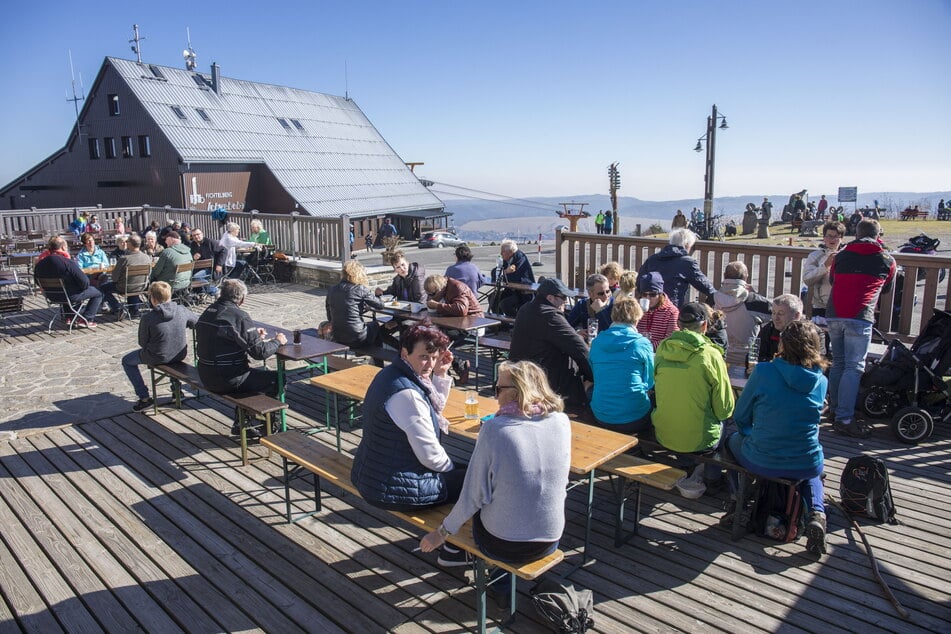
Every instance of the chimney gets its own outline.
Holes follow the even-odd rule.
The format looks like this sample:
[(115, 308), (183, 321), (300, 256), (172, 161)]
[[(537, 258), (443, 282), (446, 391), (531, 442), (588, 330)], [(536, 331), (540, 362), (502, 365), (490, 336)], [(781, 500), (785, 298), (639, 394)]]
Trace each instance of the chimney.
[(213, 62), (211, 66), (211, 87), (214, 93), (220, 96), (221, 92), (220, 81), (220, 68), (218, 64)]

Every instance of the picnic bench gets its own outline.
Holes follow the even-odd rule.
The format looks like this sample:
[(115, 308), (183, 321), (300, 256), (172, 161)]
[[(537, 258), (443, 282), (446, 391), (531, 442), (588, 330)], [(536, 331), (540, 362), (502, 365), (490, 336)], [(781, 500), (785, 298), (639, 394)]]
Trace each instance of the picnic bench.
[[(283, 432), (262, 439), (262, 444), (282, 457), (286, 519), (289, 524), (321, 512), (322, 480), (331, 483), (343, 491), (359, 498), (360, 494), (349, 478), (354, 460), (309, 436), (295, 432)], [(493, 566), (505, 570), (510, 577), (509, 613), (505, 625), (514, 621), (516, 610), (516, 577), (532, 581), (550, 570), (564, 559), (564, 554), (560, 549), (538, 560), (518, 565), (494, 560), (481, 553), (472, 536), (470, 519), (457, 534), (448, 535), (446, 542), (472, 555), (475, 578), (479, 632), (486, 633), (486, 594), (489, 584), (487, 566)], [(452, 504), (406, 512), (388, 511), (390, 515), (426, 532), (437, 530), (450, 510)], [(293, 516), (290, 489), (291, 481), (308, 476), (312, 476), (315, 505), (315, 511)]]
[(900, 220), (908, 220), (927, 219), (929, 212), (925, 210), (905, 209), (900, 214)]
[[(283, 411), (288, 407), (286, 403), (262, 393), (245, 393), (214, 394), (219, 398), (235, 406), (239, 415), (240, 439), (242, 466), (246, 466), (250, 463), (247, 438), (247, 429), (243, 422), (243, 418), (264, 418), (264, 436), (270, 435), (272, 423), (272, 414)], [(158, 415), (158, 400), (157, 387), (165, 380), (169, 381), (172, 391), (176, 409), (182, 409), (182, 384), (190, 385), (197, 391), (204, 390), (210, 392), (203, 384), (195, 366), (182, 362), (178, 363), (149, 366), (150, 371), (153, 402), (153, 413)]]

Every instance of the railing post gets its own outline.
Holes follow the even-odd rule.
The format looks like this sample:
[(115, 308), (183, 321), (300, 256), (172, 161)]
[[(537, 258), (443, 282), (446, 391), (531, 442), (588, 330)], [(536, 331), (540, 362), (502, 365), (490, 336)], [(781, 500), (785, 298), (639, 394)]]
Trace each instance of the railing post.
[(341, 231), (340, 242), (340, 258), (341, 264), (345, 263), (351, 257), (349, 240), (350, 232), (350, 217), (347, 213), (341, 216), (340, 222)]
[(301, 259), (298, 250), (298, 235), (299, 225), (298, 221), (300, 213), (296, 211), (291, 211), (291, 248), (292, 256), (295, 261)]

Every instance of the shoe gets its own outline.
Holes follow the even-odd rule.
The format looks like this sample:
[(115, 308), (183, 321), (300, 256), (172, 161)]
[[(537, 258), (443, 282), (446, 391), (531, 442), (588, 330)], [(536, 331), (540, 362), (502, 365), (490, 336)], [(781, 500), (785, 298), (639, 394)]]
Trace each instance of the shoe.
[(872, 434), (871, 429), (863, 423), (858, 421), (845, 422), (841, 421), (833, 421), (833, 431), (840, 434), (860, 439), (869, 438)]
[(736, 497), (732, 495), (726, 506), (724, 515), (720, 518), (718, 522), (721, 527), (732, 527), (737, 505)]
[(140, 412), (152, 406), (154, 402), (152, 398), (145, 398), (137, 401), (133, 406), (133, 411)]
[(170, 379), (170, 389), (173, 394), (177, 394), (181, 392), (182, 388), (182, 384), (179, 380), (175, 379)]
[(97, 323), (93, 321), (87, 321), (78, 320), (73, 327), (80, 329), (94, 329), (98, 327)]
[(437, 565), (444, 568), (468, 566), (472, 564), (472, 559), (468, 552), (454, 547), (444, 543), (437, 557)]
[(101, 314), (106, 315), (110, 314), (114, 312), (111, 308), (107, 306), (103, 306), (100, 310)]
[(706, 488), (706, 493), (714, 494), (717, 492), (727, 488), (726, 478), (721, 477), (714, 480), (707, 481), (709, 480), (704, 479), (704, 484)]
[(826, 553), (826, 539), (827, 519), (824, 512), (816, 511), (812, 515), (806, 527), (806, 531), (807, 542), (806, 547), (809, 552), (820, 556)]

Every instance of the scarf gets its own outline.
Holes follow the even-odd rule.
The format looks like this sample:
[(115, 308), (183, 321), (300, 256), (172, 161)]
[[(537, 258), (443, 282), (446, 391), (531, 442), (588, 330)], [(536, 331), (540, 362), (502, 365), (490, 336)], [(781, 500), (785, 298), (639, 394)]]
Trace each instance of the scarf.
[[(515, 400), (499, 407), (496, 416), (526, 417), (525, 413), (520, 409), (519, 405)], [(536, 403), (530, 406), (528, 417), (534, 417), (544, 414), (544, 411), (540, 405)]]

